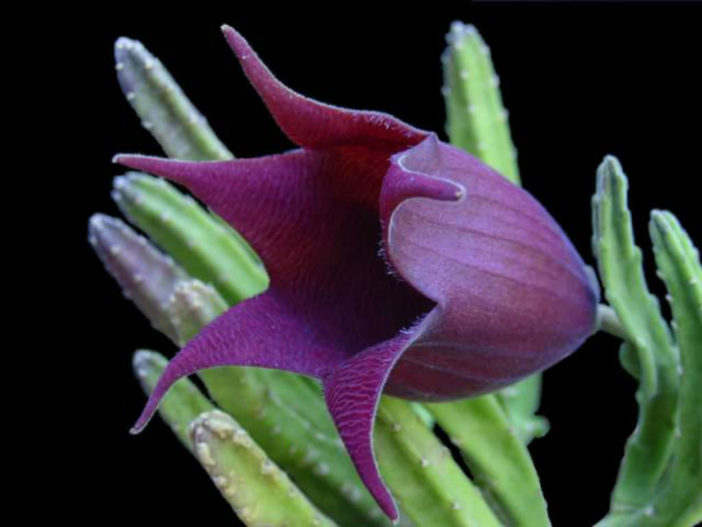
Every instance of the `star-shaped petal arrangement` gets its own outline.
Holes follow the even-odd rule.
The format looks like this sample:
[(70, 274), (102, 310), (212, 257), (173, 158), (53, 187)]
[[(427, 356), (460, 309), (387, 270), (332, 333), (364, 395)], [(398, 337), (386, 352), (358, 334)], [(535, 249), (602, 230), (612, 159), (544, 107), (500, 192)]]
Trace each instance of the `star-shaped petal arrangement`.
[(305, 98), (279, 83), (237, 31), (224, 26), (225, 37), (282, 131), (300, 148), (289, 152), (259, 158), (214, 162), (189, 162), (133, 155), (118, 155), (116, 162), (181, 183), (245, 236), (264, 261), (271, 280), (269, 290), (237, 305), (210, 324), (172, 359), (133, 430), (141, 431), (174, 381), (198, 370), (229, 365), (265, 367), (291, 371), (321, 379), (329, 411), (364, 483), (389, 517), (397, 519), (397, 508), (379, 473), (373, 452), (372, 428), (381, 392), (418, 401), (442, 401), (481, 394), (501, 387), (547, 367), (572, 352), (594, 331), (598, 289), (582, 260), (555, 221), (533, 197), (472, 156), (438, 140), (435, 134), (416, 129), (387, 114), (338, 108)]

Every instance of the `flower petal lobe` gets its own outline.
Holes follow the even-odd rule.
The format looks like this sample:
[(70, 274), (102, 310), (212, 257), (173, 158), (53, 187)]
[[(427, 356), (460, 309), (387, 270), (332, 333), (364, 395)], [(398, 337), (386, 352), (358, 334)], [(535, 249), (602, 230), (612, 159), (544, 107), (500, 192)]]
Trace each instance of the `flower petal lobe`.
[(391, 370), (405, 349), (411, 338), (411, 334), (403, 333), (394, 338), (371, 347), (341, 363), (323, 379), (324, 389), (327, 405), (343, 441), (363, 481), (382, 509), (391, 519), (396, 520), (398, 516), (397, 508), (392, 497), (380, 476), (373, 450), (373, 427), (379, 399)]
[(394, 117), (380, 112), (349, 110), (314, 101), (293, 91), (277, 80), (241, 35), (231, 27), (225, 25), (222, 30), (227, 41), (237, 57), (247, 76), (262, 98), (281, 129), (293, 142), (301, 146), (316, 147), (328, 147), (341, 144), (345, 145), (354, 144), (393, 147), (397, 150), (418, 142), (426, 136), (426, 132), (414, 128)]
[(335, 347), (334, 339), (324, 331), (324, 326), (307, 324), (296, 312), (299, 307), (272, 291), (237, 304), (206, 327), (183, 348), (170, 362), (152, 393), (141, 415), (132, 430), (135, 434), (142, 430), (158, 407), (159, 402), (175, 381), (199, 370), (224, 366), (252, 366), (284, 370), (317, 377), (346, 358), (344, 352)]

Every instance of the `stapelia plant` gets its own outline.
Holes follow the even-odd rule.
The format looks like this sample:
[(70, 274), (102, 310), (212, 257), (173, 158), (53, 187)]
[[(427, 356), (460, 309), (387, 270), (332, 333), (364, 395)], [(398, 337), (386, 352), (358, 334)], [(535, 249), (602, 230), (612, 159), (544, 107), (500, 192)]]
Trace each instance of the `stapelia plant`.
[(173, 382), (198, 370), (229, 365), (266, 367), (290, 371), (321, 379), (329, 411), (364, 483), (388, 516), (395, 520), (399, 513), (380, 477), (372, 448), (372, 428), (381, 392), (415, 400), (436, 401), (460, 398), (495, 390), (546, 367), (570, 353), (594, 331), (598, 289), (581, 260), (556, 223), (530, 195), (466, 152), (438, 141), (436, 135), (416, 129), (386, 114), (338, 109), (300, 96), (275, 79), (240, 35), (227, 26), (223, 32), (252, 83), (256, 87), (282, 130), (302, 149), (255, 159), (194, 163), (120, 154), (115, 161), (181, 183), (244, 235), (262, 259), (272, 281), (267, 291), (230, 309), (186, 345), (167, 367), (133, 430), (141, 430)]
[[(133, 431), (140, 431), (158, 407), (247, 525), (280, 525), (292, 519), (295, 525), (387, 525), (371, 499), (394, 521), (400, 515), (387, 484), (414, 525), (548, 525), (545, 503), (525, 443), (546, 431), (544, 420), (533, 415), (539, 399), (539, 372), (569, 354), (600, 326), (626, 339), (621, 360), (641, 382), (641, 429), (630, 441), (606, 525), (666, 524), (700, 519), (700, 474), (680, 460), (700, 464), (700, 420), (691, 409), (700, 377), (700, 269), (698, 255), (673, 218), (658, 212), (651, 227), (659, 266), (672, 292), (680, 351), (642, 284), (622, 211), (621, 174), (611, 159), (601, 167), (595, 205), (595, 251), (612, 308), (600, 306), (597, 280), (548, 213), (521, 187), (511, 141), (487, 48), (473, 28), (455, 24), (444, 57), (449, 136), (456, 147), (384, 113), (340, 109), (305, 98), (278, 82), (237, 31), (225, 26), (225, 37), (282, 131), (300, 148), (256, 159), (233, 159), (157, 60), (138, 43), (120, 38), (115, 49), (120, 83), (131, 103), (173, 160), (133, 155), (117, 155), (116, 162), (183, 184), (245, 238), (161, 180), (135, 172), (115, 180), (115, 199), (127, 216), (177, 259), (177, 264), (117, 220), (97, 214), (90, 222), (91, 241), (110, 271), (156, 327), (184, 347), (168, 364), (155, 353), (142, 351), (135, 356), (135, 369), (150, 397)], [(434, 419), (463, 451), (482, 495), (451, 459), (430, 428)], [(182, 377), (198, 371), (221, 412)], [(675, 381), (682, 357), (690, 371), (679, 390)], [(680, 424), (666, 428), (651, 421), (662, 415)], [(381, 397), (382, 393), (431, 404), (424, 406)], [(320, 382), (333, 425), (323, 409), (315, 379)], [(504, 177), (466, 150), (503, 171)]]

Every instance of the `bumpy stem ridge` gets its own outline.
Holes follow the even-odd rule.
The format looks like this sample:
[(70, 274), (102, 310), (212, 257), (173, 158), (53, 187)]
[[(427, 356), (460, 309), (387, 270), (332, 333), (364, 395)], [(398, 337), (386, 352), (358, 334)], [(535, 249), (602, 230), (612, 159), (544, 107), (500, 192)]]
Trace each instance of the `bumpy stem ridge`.
[(627, 205), (627, 180), (617, 160), (609, 155), (599, 167), (597, 173), (597, 190), (593, 198), (593, 250), (596, 255), (606, 297), (620, 321), (628, 342), (621, 350), (622, 363), (640, 382), (636, 396), (639, 407), (639, 416), (636, 429), (628, 441), (611, 503), (611, 511), (642, 509), (648, 504), (667, 465), (674, 437), (678, 390), (678, 352), (667, 325), (662, 317), (657, 299), (649, 293), (643, 272), (641, 250), (635, 245), (630, 214)]
[(230, 159), (234, 156), (218, 139), (204, 118), (188, 99), (160, 61), (149, 52), (140, 42), (123, 37), (116, 41), (114, 49), (118, 81), (128, 101), (141, 119), (143, 125), (156, 139), (170, 157), (193, 160), (219, 160)]

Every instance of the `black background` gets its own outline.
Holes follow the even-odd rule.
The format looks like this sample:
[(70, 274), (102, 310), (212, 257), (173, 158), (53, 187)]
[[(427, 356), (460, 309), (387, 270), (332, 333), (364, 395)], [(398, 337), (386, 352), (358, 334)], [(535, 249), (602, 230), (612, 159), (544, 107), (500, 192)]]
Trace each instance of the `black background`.
[[(702, 84), (698, 77), (700, 49), (699, 16), (689, 5), (508, 5), (500, 3), (474, 6), (429, 3), (382, 12), (345, 3), (319, 9), (302, 5), (282, 10), (274, 6), (189, 4), (185, 10), (151, 8), (143, 3), (121, 3), (108, 12), (92, 13), (91, 23), (74, 25), (83, 47), (70, 61), (81, 66), (86, 83), (74, 89), (74, 107), (86, 110), (85, 156), (70, 192), (70, 238), (61, 247), (71, 255), (72, 271), (78, 271), (81, 326), (64, 383), (81, 415), (71, 427), (77, 454), (67, 456), (82, 485), (74, 504), (91, 503), (112, 521), (144, 525), (152, 521), (181, 525), (192, 522), (237, 522), (205, 474), (158, 420), (137, 438), (127, 434), (145, 399), (131, 372), (131, 352), (137, 348), (153, 348), (170, 354), (175, 351), (122, 296), (86, 243), (87, 219), (92, 212), (118, 213), (109, 196), (111, 178), (121, 171), (109, 162), (115, 152), (161, 153), (118, 90), (112, 56), (112, 42), (121, 35), (141, 40), (168, 68), (236, 156), (249, 157), (277, 152), (290, 147), (250, 87), (218, 31), (223, 22), (239, 29), (283, 82), (302, 93), (340, 106), (387, 111), (414, 125), (443, 134), (444, 118), (440, 56), (451, 20), (458, 19), (475, 24), (491, 48), (518, 152), (523, 183), (563, 226), (587, 262), (593, 264), (590, 246), (590, 202), (598, 163), (608, 152), (619, 156), (629, 176), (636, 234), (643, 249), (652, 288), (661, 295), (664, 291), (652, 272), (647, 223), (650, 208), (672, 209), (697, 242), (702, 241), (695, 189), (700, 177), (699, 150)], [(618, 366), (616, 339), (597, 334), (572, 356), (545, 373), (542, 413), (551, 420), (551, 433), (531, 444), (554, 526), (590, 526), (605, 513), (624, 442), (635, 426), (634, 382)]]

